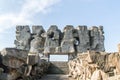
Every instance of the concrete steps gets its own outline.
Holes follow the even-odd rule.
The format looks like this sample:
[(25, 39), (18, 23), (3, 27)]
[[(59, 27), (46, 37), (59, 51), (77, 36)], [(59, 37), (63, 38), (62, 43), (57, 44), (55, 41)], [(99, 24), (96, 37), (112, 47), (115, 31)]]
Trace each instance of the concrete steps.
[(68, 70), (69, 72), (67, 62), (51, 62), (51, 63), (48, 69), (48, 74), (68, 74)]
[(70, 79), (67, 74), (68, 74), (68, 70), (69, 72), (67, 62), (60, 62), (52, 61), (54, 62), (50, 62), (50, 65), (48, 69), (47, 74), (43, 76), (40, 80), (73, 80), (75, 79)]
[(43, 76), (42, 79), (39, 80), (69, 80), (67, 75), (62, 75), (58, 74), (60, 75), (53, 74), (50, 74)]

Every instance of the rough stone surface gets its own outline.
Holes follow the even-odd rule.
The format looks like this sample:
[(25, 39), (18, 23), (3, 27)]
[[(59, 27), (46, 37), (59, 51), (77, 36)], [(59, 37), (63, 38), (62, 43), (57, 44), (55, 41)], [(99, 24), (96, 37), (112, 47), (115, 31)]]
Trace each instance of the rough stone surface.
[(73, 34), (74, 27), (70, 25), (67, 25), (64, 29), (64, 34), (63, 32), (64, 35), (61, 43), (61, 47), (62, 53), (75, 53), (74, 42), (75, 40)]
[(77, 51), (78, 53), (85, 52), (90, 49), (90, 43), (89, 38), (90, 40), (89, 34), (89, 30), (88, 32), (87, 26), (79, 26), (77, 27), (78, 35), (76, 38), (78, 40)]
[[(68, 79), (70, 80), (78, 79), (81, 80), (105, 80), (105, 77), (109, 77), (117, 75), (120, 75), (120, 51), (119, 49), (119, 53), (115, 53), (109, 54), (105, 53), (104, 44), (104, 33), (103, 28), (102, 26), (98, 27), (95, 26), (89, 29), (85, 26), (79, 26), (75, 29), (72, 25), (68, 25), (64, 28), (63, 32), (59, 30), (57, 26), (53, 24), (46, 33), (43, 27), (38, 25), (34, 25), (33, 27), (32, 25), (32, 34), (29, 27), (30, 26), (16, 26), (16, 39), (14, 42), (16, 46), (16, 48), (6, 48), (0, 52), (0, 80), (38, 80), (42, 77), (44, 73), (48, 71), (48, 67), (51, 66), (58, 67), (56, 68), (50, 68), (54, 71), (60, 70), (59, 69), (63, 71), (63, 73), (69, 71), (69, 75), (72, 79)], [(65, 63), (58, 63), (60, 62), (50, 64), (50, 63), (42, 58), (46, 57), (49, 58), (49, 54), (68, 54), (69, 62), (68, 61), (69, 70)], [(59, 77), (59, 79), (67, 80), (68, 78), (63, 78)], [(56, 77), (54, 78), (58, 80), (57, 78)], [(47, 79), (45, 80), (49, 80), (51, 79)], [(93, 50), (95, 51), (90, 51)]]
[(30, 65), (35, 65), (37, 62), (38, 64), (39, 56), (40, 55), (29, 53), (27, 57), (27, 64)]
[(1, 51), (2, 59), (2, 63), (6, 66), (13, 68), (18, 68), (24, 64), (25, 63), (26, 63), (28, 52), (29, 51), (24, 50), (20, 50), (12, 48), (6, 48)]
[(99, 26), (99, 27), (94, 26), (89, 29), (87, 29), (87, 26), (79, 26), (75, 28), (71, 25), (66, 25), (66, 26), (63, 31), (63, 32), (59, 30), (57, 26), (52, 24), (46, 33), (42, 26), (37, 25), (33, 25), (35, 26), (32, 26), (32, 33), (29, 32), (31, 32), (28, 26), (17, 26), (16, 29), (16, 37), (15, 44), (17, 49), (28, 50), (30, 50), (30, 52), (35, 52), (39, 53), (52, 54), (60, 53), (60, 54), (77, 53), (86, 52), (88, 50), (103, 51), (103, 52), (105, 51), (104, 44), (104, 35), (103, 26)]
[(37, 63), (38, 63), (39, 57), (40, 54), (40, 57), (43, 56), (44, 47), (45, 39), (46, 38), (42, 37), (42, 34), (46, 32), (45, 31), (42, 26), (32, 26), (32, 30), (34, 30), (32, 32), (33, 40), (31, 40), (30, 49), (27, 59), (27, 64), (31, 65), (31, 66)]
[(39, 26), (32, 26), (32, 32), (34, 35), (38, 34), (42, 35), (40, 34), (45, 33), (45, 31), (42, 26), (37, 25)]
[(22, 72), (20, 69), (22, 69), (22, 67), (25, 63), (26, 65), (26, 63), (28, 52), (27, 50), (21, 50), (13, 48), (6, 48), (2, 50), (1, 53), (1, 61), (2, 61), (0, 65), (1, 65), (1, 66), (4, 70), (4, 71), (0, 76), (0, 80), (14, 80), (19, 77), (21, 76)]
[(82, 54), (78, 54), (78, 56), (74, 59), (69, 61), (68, 65), (69, 67), (69, 76), (75, 78), (73, 79), (86, 80), (108, 80), (109, 77), (117, 75), (120, 75), (120, 67), (119, 62), (120, 64), (119, 60), (120, 62), (120, 55), (117, 53), (109, 53), (101, 52), (89, 51), (87, 52)]
[(92, 75), (91, 78), (91, 80), (107, 80), (107, 75), (101, 70), (95, 70)]
[(33, 53), (41, 53), (42, 54), (44, 50), (44, 45), (45, 39), (43, 37), (36, 35), (35, 37), (31, 42), (30, 52)]
[[(32, 69), (29, 76), (31, 76), (30, 80), (31, 79), (32, 80), (36, 79), (34, 80), (39, 80), (46, 72), (47, 74), (47, 68), (48, 70), (49, 63), (44, 60), (39, 60), (39, 62), (37, 64), (33, 65), (32, 64)], [(26, 80), (25, 78), (24, 80)]]
[(104, 35), (103, 28), (102, 26), (98, 27), (94, 26), (90, 29), (90, 45), (91, 49), (90, 47), (91, 50), (100, 51), (105, 51), (104, 44), (104, 37), (103, 33)]
[[(28, 61), (30, 61), (28, 65), (27, 62), (27, 57), (29, 57), (31, 56), (28, 56), (28, 52), (30, 51), (24, 50), (13, 48), (6, 48), (2, 50), (0, 56), (1, 54), (0, 59), (0, 80), (29, 80), (27, 79), (32, 80), (36, 79), (36, 80), (40, 79), (43, 74), (47, 71), (49, 64), (46, 60), (45, 60), (38, 59), (37, 61), (39, 62), (35, 63), (34, 62), (33, 63), (34, 59), (33, 57), (29, 59), (32, 59)], [(30, 74), (28, 77), (27, 74), (29, 72), (30, 62), (32, 64), (32, 68), (31, 69)]]
[(44, 49), (43, 50), (44, 47), (45, 39), (42, 35), (46, 32), (45, 31), (42, 26), (32, 26), (32, 39), (30, 45), (30, 52), (41, 53), (42, 53)]
[(59, 47), (60, 43), (60, 34), (61, 32), (56, 25), (52, 25), (48, 30), (46, 34), (46, 38), (44, 47), (44, 51), (45, 55), (47, 53), (54, 53), (58, 51), (56, 51), (57, 49), (55, 48)]
[(28, 50), (30, 49), (30, 43), (31, 35), (29, 26), (16, 26), (16, 40), (14, 41), (14, 45), (15, 44), (17, 49)]

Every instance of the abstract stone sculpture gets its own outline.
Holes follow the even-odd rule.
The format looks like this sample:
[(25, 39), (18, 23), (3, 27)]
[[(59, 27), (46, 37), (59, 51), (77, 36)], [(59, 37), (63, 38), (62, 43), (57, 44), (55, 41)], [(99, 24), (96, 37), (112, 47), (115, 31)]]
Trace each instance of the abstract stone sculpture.
[(42, 26), (32, 26), (32, 31), (33, 39), (31, 41), (30, 48), (30, 52), (33, 53), (43, 53), (44, 49), (45, 38), (43, 37), (42, 36), (43, 33), (44, 35), (45, 31)]
[(16, 26), (16, 40), (14, 41), (14, 45), (15, 44), (17, 49), (28, 50), (30, 49), (30, 43), (31, 35), (29, 26)]
[(44, 44), (44, 39), (41, 35), (45, 32), (42, 26), (34, 26), (32, 27), (33, 33), (33, 40), (31, 40), (30, 49), (29, 53), (28, 54), (27, 60), (28, 68), (28, 72), (25, 73), (27, 74), (25, 75), (30, 76), (30, 74), (34, 67), (32, 66), (38, 63), (39, 61), (40, 56), (38, 55), (43, 55), (43, 52), (44, 48), (43, 50)]
[(94, 26), (89, 29), (87, 29), (87, 26), (79, 26), (75, 28), (71, 25), (66, 25), (66, 26), (63, 31), (63, 32), (60, 31), (56, 25), (51, 25), (47, 32), (46, 33), (42, 26), (36, 25), (38, 26), (33, 25), (35, 26), (32, 26), (32, 33), (30, 33), (30, 30), (28, 26), (17, 26), (16, 29), (16, 37), (15, 44), (17, 49), (30, 50), (30, 52), (35, 52), (47, 54), (60, 54), (58, 53), (66, 54), (71, 53), (73, 54), (85, 52), (88, 50), (103, 51), (103, 52), (105, 51), (104, 44), (104, 35), (103, 26), (99, 26), (99, 27)]
[[(49, 71), (55, 70), (54, 71), (60, 70), (62, 72), (66, 70), (67, 73), (68, 71), (68, 66), (69, 68), (69, 77), (75, 78), (71, 80), (119, 80), (120, 78), (120, 43), (118, 46), (118, 52), (112, 53), (107, 53), (105, 52), (104, 43), (104, 35), (103, 26), (99, 26), (99, 27), (94, 26), (90, 28), (87, 28), (87, 26), (79, 26), (75, 28), (71, 25), (67, 25), (64, 29), (63, 32), (59, 30), (57, 26), (53, 25), (49, 28), (47, 32), (46, 33), (42, 26), (37, 25), (35, 26), (36, 25), (32, 26), (32, 34), (29, 27), (30, 26), (16, 26), (16, 38), (15, 42), (16, 48), (7, 48), (3, 49), (0, 53), (0, 80), (39, 80), (44, 73), (45, 72), (47, 72), (48, 68), (52, 70)], [(43, 56), (44, 57), (48, 59), (50, 54), (63, 54), (68, 55), (68, 62), (62, 63), (64, 62), (50, 62), (52, 63), (51, 68), (49, 66), (49, 60), (48, 61), (44, 60)], [(67, 67), (66, 63), (68, 63)], [(56, 66), (56, 70), (54, 69)]]
[(75, 40), (73, 34), (74, 27), (70, 25), (68, 25), (64, 28), (64, 32), (63, 35), (64, 33), (63, 38), (61, 44), (61, 49), (62, 51), (60, 52), (65, 53), (75, 53), (74, 42)]
[(48, 30), (46, 34), (46, 38), (44, 46), (44, 51), (45, 55), (47, 53), (53, 53), (58, 52), (56, 50), (57, 46), (58, 48), (60, 44), (60, 36), (61, 32), (56, 25), (52, 25)]
[(94, 50), (99, 52), (100, 51), (105, 51), (104, 44), (104, 37), (103, 33), (104, 35), (103, 28), (101, 25), (99, 28), (95, 26), (93, 26), (90, 30), (90, 44), (91, 50)]
[(90, 43), (89, 38), (90, 40), (89, 34), (89, 30), (88, 32), (87, 26), (79, 26), (77, 27), (78, 35), (77, 39), (79, 44), (77, 46), (77, 51), (78, 53), (85, 52), (90, 49)]

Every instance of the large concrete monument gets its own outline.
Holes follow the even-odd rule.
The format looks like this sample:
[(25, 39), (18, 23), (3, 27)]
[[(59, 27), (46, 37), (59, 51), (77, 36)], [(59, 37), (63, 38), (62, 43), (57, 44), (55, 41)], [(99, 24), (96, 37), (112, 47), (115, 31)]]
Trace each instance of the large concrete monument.
[[(75, 28), (74, 26), (70, 25), (66, 25), (62, 31), (55, 25), (51, 25), (49, 29), (46, 32), (44, 29), (41, 25), (36, 25), (32, 26), (32, 30), (30, 30), (30, 27), (26, 25), (24, 26), (18, 25), (20, 26), (16, 26), (16, 40), (14, 41), (15, 47), (16, 48), (7, 48), (3, 49), (0, 53), (0, 80), (38, 80), (42, 77), (44, 73), (64, 74), (68, 74), (71, 79), (72, 77), (72, 80), (119, 80), (120, 78), (120, 43), (118, 46), (118, 52), (112, 53), (107, 53), (105, 52), (104, 41), (105, 40), (103, 26), (98, 26), (100, 27), (93, 26), (89, 28), (88, 27), (84, 25), (80, 25)], [(51, 62), (53, 61), (49, 61), (50, 55), (68, 55), (68, 61), (64, 62), (58, 61)]]

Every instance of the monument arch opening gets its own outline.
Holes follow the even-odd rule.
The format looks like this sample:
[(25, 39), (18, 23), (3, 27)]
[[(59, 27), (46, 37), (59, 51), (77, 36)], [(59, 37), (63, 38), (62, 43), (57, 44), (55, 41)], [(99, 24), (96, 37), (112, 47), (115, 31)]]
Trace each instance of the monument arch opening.
[(68, 62), (68, 55), (55, 55), (51, 54), (50, 56), (49, 54), (49, 61), (52, 61), (50, 62), (55, 61), (59, 61)]

